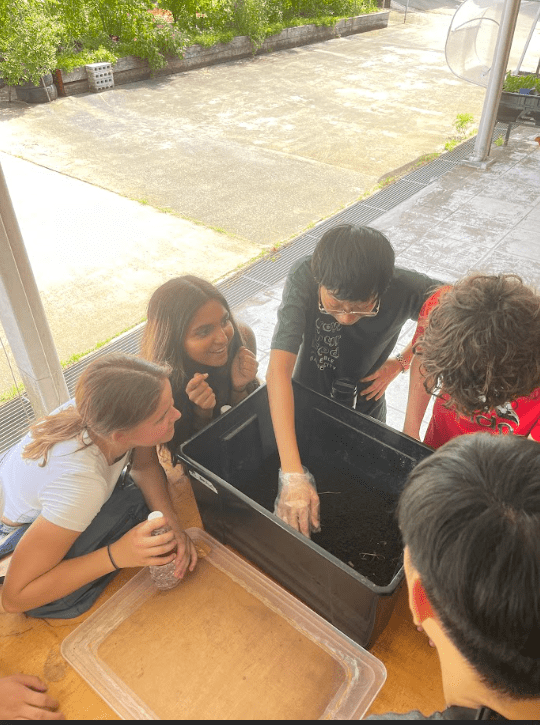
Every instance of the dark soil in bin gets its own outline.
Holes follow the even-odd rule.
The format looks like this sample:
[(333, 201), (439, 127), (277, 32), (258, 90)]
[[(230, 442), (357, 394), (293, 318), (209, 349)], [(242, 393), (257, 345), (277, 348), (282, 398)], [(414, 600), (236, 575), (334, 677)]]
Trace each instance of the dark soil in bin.
[[(321, 504), (321, 533), (312, 534), (312, 541), (368, 579), (372, 583), (379, 586), (388, 586), (402, 564), (402, 543), (395, 517), (396, 498), (391, 500), (366, 479), (360, 471), (338, 470), (322, 461), (310, 462), (310, 469), (315, 477)], [(235, 487), (268, 510), (273, 512), (277, 489), (279, 458), (276, 453), (265, 460), (263, 466), (251, 477)]]

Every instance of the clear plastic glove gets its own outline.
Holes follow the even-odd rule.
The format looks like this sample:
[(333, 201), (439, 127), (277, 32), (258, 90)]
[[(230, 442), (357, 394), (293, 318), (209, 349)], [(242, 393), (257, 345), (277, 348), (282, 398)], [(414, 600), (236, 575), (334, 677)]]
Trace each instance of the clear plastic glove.
[(280, 468), (278, 482), (278, 495), (276, 499), (274, 514), (309, 538), (311, 533), (320, 531), (319, 502), (314, 478), (307, 468), (303, 467), (303, 473), (284, 473)]

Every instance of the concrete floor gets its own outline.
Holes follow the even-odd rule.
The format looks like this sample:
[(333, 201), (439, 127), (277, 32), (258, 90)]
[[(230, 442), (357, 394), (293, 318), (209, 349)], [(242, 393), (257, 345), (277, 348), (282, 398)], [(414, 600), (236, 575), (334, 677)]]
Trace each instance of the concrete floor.
[[(456, 0), (428, 2), (437, 12), (411, 12), (405, 24), (402, 14), (392, 12), (388, 28), (167, 77), (125, 85), (97, 94), (87, 93), (36, 106), (0, 100), (0, 157), (61, 361), (86, 351), (142, 320), (152, 291), (171, 276), (192, 272), (216, 282), (279, 242), (289, 240), (368, 193), (379, 180), (416, 161), (421, 155), (442, 150), (458, 113), (471, 113), (478, 123), (485, 90), (456, 78), (445, 64), (444, 45)], [(0, 354), (0, 392), (12, 383), (4, 358)]]

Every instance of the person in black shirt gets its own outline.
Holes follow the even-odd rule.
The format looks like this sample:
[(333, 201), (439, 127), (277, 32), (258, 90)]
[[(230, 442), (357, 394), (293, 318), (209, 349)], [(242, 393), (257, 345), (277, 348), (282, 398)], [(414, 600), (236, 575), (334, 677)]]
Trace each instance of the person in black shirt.
[(302, 466), (296, 438), (291, 377), (322, 394), (330, 397), (333, 382), (345, 378), (357, 384), (360, 389), (355, 409), (384, 422), (386, 413), (384, 390), (398, 374), (408, 369), (412, 355), (412, 345), (407, 345), (396, 357), (390, 357), (403, 326), (409, 319), (416, 320), (425, 301), (441, 283), (422, 274), (394, 266), (394, 250), (386, 237), (374, 228), (340, 224), (322, 235), (312, 257), (303, 258), (292, 267), (286, 281), (273, 339), (267, 378), (270, 407), (281, 462), (280, 491), (276, 505), (276, 514), (306, 535), (318, 527), (318, 498), (311, 474)]

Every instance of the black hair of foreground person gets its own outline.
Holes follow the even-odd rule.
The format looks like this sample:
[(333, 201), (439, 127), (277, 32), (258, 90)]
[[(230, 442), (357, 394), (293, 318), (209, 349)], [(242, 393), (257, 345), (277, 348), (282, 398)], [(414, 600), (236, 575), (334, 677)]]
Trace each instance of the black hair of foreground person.
[[(405, 569), (413, 618), (433, 641), (439, 654), (445, 697), (449, 709), (426, 718), (415, 711), (397, 719), (463, 719), (463, 708), (489, 707), (505, 719), (538, 719), (540, 715), (540, 446), (533, 440), (510, 436), (495, 437), (484, 432), (452, 439), (422, 462), (411, 472), (398, 504), (398, 519), (405, 546)], [(469, 718), (474, 717), (474, 710), (466, 710)]]
[(373, 228), (347, 224), (333, 227), (322, 236), (312, 256), (311, 264), (314, 277), (318, 284), (329, 290), (336, 299), (346, 301), (352, 300), (357, 301), (379, 300), (388, 288), (394, 273), (395, 253), (389, 241), (384, 234)]

